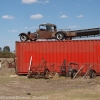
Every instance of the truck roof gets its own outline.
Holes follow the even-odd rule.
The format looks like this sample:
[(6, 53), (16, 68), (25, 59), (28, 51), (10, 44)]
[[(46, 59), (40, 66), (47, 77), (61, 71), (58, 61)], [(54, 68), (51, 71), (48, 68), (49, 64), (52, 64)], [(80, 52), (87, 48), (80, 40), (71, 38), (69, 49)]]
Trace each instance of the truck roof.
[(43, 24), (38, 25), (40, 26), (44, 26), (46, 25), (53, 26), (57, 26), (55, 24), (47, 23)]

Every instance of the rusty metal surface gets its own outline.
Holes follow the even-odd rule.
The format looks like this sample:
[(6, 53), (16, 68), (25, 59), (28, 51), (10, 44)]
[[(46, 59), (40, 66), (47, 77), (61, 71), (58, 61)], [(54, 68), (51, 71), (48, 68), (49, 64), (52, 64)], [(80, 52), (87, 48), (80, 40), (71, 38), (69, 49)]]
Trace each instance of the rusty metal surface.
[(28, 78), (33, 78), (31, 77), (38, 78), (42, 78), (40, 77), (44, 78), (42, 77), (46, 78), (50, 78), (49, 75), (51, 74), (48, 68), (48, 66), (46, 66), (46, 61), (43, 57), (39, 65), (37, 66), (31, 66), (29, 71), (28, 72)]
[[(21, 42), (22, 41), (24, 40), (21, 39), (22, 35), (24, 35), (23, 38), (25, 36), (27, 39), (24, 41), (29, 41), (27, 40), (33, 41), (31, 40), (36, 41), (36, 39), (50, 39), (54, 38), (58, 40), (69, 39), (70, 37), (70, 39), (78, 37), (79, 38), (83, 37), (84, 36), (88, 36), (86, 37), (91, 36), (93, 36), (100, 35), (100, 29), (98, 28), (85, 29), (79, 30), (75, 30), (71, 31), (70, 29), (68, 30), (69, 29), (63, 30), (64, 29), (60, 30), (57, 30), (57, 28), (55, 24), (46, 23), (48, 24), (41, 24), (39, 25), (39, 29), (35, 30), (37, 31), (33, 33), (30, 32), (26, 33), (21, 33), (19, 34)], [(59, 36), (62, 37), (62, 39), (58, 38), (57, 37), (57, 33), (59, 38)], [(61, 33), (60, 35), (58, 34)], [(63, 35), (65, 36), (60, 36)]]

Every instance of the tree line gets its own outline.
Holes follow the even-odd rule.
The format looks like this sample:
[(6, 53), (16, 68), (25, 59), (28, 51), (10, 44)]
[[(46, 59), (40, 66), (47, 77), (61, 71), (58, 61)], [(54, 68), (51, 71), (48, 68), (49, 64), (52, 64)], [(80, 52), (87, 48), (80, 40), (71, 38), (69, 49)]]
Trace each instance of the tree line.
[(8, 46), (6, 46), (2, 49), (0, 46), (0, 58), (15, 58), (15, 52), (11, 52), (10, 49), (10, 47)]

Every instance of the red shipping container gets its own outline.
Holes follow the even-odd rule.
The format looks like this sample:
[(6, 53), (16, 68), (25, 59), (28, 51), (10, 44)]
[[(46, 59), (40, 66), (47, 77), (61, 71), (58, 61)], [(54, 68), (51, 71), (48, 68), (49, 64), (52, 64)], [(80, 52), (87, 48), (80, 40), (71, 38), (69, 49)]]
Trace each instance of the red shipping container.
[[(20, 74), (27, 74), (28, 72), (29, 67), (30, 63), (30, 58), (32, 57), (32, 67), (39, 66), (39, 65), (42, 59), (45, 59), (47, 63), (46, 62), (46, 66), (48, 66), (49, 70), (52, 71), (58, 72), (60, 71), (60, 67), (58, 66), (61, 66), (65, 58), (67, 65), (71, 62), (75, 62), (79, 64), (78, 69), (84, 64), (88, 64), (92, 65), (93, 69), (95, 70), (97, 74), (100, 74), (100, 44), (100, 40), (70, 40), (68, 41), (39, 41), (17, 42), (16, 40), (16, 65), (17, 73)], [(85, 73), (89, 67), (85, 66), (82, 71), (82, 73)], [(50, 66), (55, 63), (54, 68)]]

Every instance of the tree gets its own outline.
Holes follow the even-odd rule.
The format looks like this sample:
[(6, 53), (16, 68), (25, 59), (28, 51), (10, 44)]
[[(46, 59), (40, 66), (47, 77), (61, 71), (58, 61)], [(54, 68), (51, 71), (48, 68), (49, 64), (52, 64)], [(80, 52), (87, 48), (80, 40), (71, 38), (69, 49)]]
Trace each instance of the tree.
[(6, 46), (3, 48), (3, 52), (10, 52), (10, 47), (8, 46)]
[(0, 52), (2, 52), (2, 48), (0, 46)]

